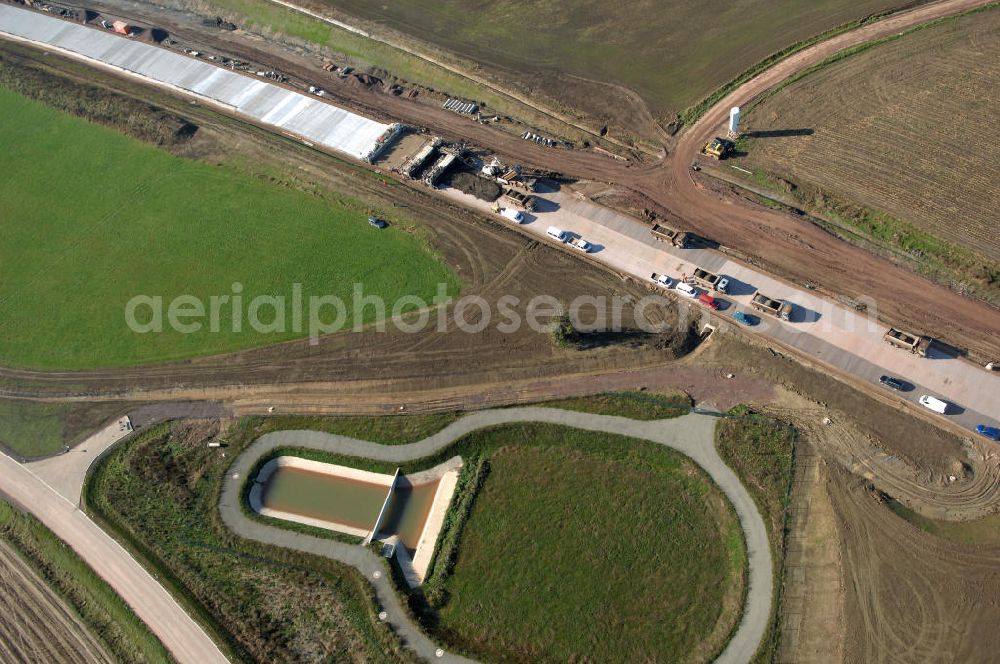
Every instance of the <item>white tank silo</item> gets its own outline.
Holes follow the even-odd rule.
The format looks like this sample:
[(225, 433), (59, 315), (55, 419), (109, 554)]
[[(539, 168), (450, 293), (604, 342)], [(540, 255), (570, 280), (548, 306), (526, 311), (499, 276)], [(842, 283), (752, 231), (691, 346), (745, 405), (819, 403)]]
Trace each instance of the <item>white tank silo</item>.
[(737, 135), (739, 131), (740, 113), (740, 107), (732, 107), (729, 116), (729, 135)]

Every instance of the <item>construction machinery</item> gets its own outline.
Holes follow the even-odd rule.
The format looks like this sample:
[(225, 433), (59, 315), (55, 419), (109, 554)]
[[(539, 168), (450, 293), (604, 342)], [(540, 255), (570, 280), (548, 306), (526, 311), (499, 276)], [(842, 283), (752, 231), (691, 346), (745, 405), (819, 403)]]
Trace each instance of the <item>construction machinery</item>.
[(759, 311), (775, 316), (786, 321), (790, 320), (791, 313), (793, 308), (792, 304), (786, 301), (772, 299), (756, 291), (751, 300), (751, 306)]
[(693, 277), (696, 282), (707, 289), (716, 290), (716, 287), (719, 283), (721, 278), (720, 276), (707, 271), (701, 268), (696, 267), (693, 272)]
[(893, 346), (906, 350), (925, 358), (933, 340), (932, 337), (913, 334), (894, 328), (890, 328), (883, 337), (886, 342)]
[(534, 197), (512, 189), (506, 189), (503, 195), (502, 200), (510, 206), (529, 211), (533, 210), (535, 206), (535, 201)]
[(725, 159), (734, 149), (735, 145), (732, 141), (720, 137), (716, 137), (703, 146), (702, 153), (717, 160)]
[(687, 242), (688, 234), (658, 223), (654, 223), (651, 228), (651, 234), (657, 241), (667, 242), (676, 247), (684, 248)]

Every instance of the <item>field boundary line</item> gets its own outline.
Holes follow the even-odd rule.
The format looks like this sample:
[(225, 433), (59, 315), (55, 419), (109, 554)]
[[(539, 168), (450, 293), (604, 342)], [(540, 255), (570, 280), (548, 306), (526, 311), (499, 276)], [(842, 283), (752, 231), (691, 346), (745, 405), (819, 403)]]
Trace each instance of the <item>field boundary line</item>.
[(282, 0), (266, 0), (273, 3), (322, 21), (344, 30), (390, 47), (396, 50), (429, 63), (464, 78), (536, 111), (552, 119), (583, 132), (600, 141), (606, 141), (626, 150), (638, 150), (650, 156), (657, 157), (656, 153), (640, 145), (630, 146), (610, 136), (601, 136), (599, 131), (589, 128), (558, 112), (533, 102), (527, 97), (517, 92), (498, 85), (456, 66), (413, 48), (393, 42), (337, 19), (331, 18), (296, 4)]

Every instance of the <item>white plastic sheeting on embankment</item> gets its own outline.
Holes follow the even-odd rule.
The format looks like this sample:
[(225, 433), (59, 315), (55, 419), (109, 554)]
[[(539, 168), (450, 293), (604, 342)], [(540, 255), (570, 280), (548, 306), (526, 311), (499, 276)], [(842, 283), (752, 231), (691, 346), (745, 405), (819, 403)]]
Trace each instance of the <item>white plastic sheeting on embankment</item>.
[(224, 106), (250, 118), (358, 159), (364, 159), (375, 150), (379, 137), (386, 133), (390, 125), (376, 122), (315, 98), (195, 58), (94, 28), (8, 5), (0, 5), (0, 33), (86, 58)]

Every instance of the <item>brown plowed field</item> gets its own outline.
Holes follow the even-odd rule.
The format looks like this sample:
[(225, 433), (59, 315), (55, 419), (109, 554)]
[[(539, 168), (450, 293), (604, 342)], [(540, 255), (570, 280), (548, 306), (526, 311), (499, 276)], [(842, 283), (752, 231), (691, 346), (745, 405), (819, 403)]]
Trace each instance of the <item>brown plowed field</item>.
[(6, 542), (0, 540), (0, 661), (11, 664), (18, 663), (44, 662), (48, 664), (110, 664), (114, 661), (78, 618)]
[(1000, 39), (1000, 10), (979, 13), (914, 33), (835, 63), (792, 84), (753, 108), (743, 126), (752, 137), (757, 132), (809, 130), (815, 134), (765, 137), (753, 140), (749, 156), (739, 164), (753, 170), (760, 169), (796, 183), (814, 185), (841, 198), (882, 211), (1000, 263), (1000, 236), (995, 225), (1000, 204), (1000, 166), (995, 158), (1000, 146)]
[(386, 34), (386, 25), (402, 38), (432, 43), (420, 50), (445, 49), (466, 62), (530, 96), (585, 113), (591, 126), (610, 124), (612, 129), (660, 141), (663, 135), (655, 121), (664, 124), (754, 64), (790, 44), (851, 21), (906, 4), (905, 0), (816, 0), (804, 3), (798, 0), (748, 0), (738, 3), (707, 3), (696, 0), (642, 0), (624, 3), (545, 0), (530, 2), (500, 1), (480, 4), (471, 12), (464, 0), (447, 0), (429, 3), (418, 0), (378, 3), (365, 0), (305, 0), (310, 7), (320, 8), (325, 4), (350, 15), (348, 23), (365, 22), (364, 26), (377, 34)]

